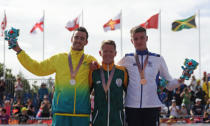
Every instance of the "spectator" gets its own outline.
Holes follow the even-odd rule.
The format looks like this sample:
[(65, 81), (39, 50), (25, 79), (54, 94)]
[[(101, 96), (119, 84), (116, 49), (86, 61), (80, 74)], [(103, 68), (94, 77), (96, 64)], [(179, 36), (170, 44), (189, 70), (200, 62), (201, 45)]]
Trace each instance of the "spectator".
[(27, 124), (29, 119), (29, 115), (28, 117), (27, 112), (28, 109), (25, 107), (24, 106), (21, 110), (21, 112), (18, 116), (18, 120), (19, 124)]
[(9, 119), (9, 115), (6, 114), (6, 109), (2, 109), (0, 112), (1, 113), (0, 116), (1, 123), (0, 124), (8, 124)]
[(201, 99), (197, 98), (196, 97), (195, 104), (196, 105), (193, 105), (191, 110), (190, 113), (192, 117), (195, 116), (199, 116), (203, 115), (203, 110), (204, 112), (203, 106), (201, 104)]
[(160, 86), (162, 87), (159, 87), (160, 91), (159, 93), (159, 97), (161, 102), (166, 105), (167, 99), (167, 95), (165, 91), (164, 93), (164, 87)]
[(195, 97), (201, 99), (201, 103), (203, 107), (204, 107), (206, 103), (205, 100), (205, 95), (206, 95), (204, 91), (203, 91), (201, 87), (199, 89), (198, 87), (196, 94), (195, 92)]
[(205, 105), (204, 112), (203, 121), (206, 123), (210, 123), (210, 97), (207, 101), (207, 104)]
[(202, 87), (203, 92), (204, 91), (206, 95), (205, 96), (206, 99), (210, 98), (210, 82), (208, 81), (208, 86), (206, 81), (204, 81)]
[(36, 113), (35, 115), (35, 109), (33, 105), (30, 105), (26, 108), (28, 109), (27, 113), (29, 117), (35, 117)]
[(195, 91), (196, 83), (197, 83), (196, 80), (195, 76), (193, 75), (191, 80), (190, 85), (189, 85), (192, 91)]
[[(210, 97), (207, 101), (207, 104), (205, 106), (205, 111), (208, 112), (209, 111), (210, 112)], [(209, 113), (209, 114), (210, 114), (210, 113)]]
[(179, 95), (181, 94), (180, 87), (178, 87), (175, 91), (175, 93), (173, 97), (173, 99), (177, 100), (176, 101), (176, 105), (180, 107), (182, 102), (182, 97)]
[(50, 112), (51, 114), (50, 109), (51, 106), (50, 103), (46, 95), (45, 94), (44, 99), (41, 104), (40, 108), (36, 116), (37, 117), (50, 117)]
[(198, 91), (201, 87), (202, 89), (200, 80), (195, 81), (197, 82), (196, 85), (195, 89), (195, 93), (198, 92)]
[(49, 93), (48, 95), (48, 90), (45, 83), (42, 83), (40, 89), (38, 91), (39, 105), (40, 107), (40, 104), (43, 100), (45, 95), (47, 95), (48, 97)]
[(176, 104), (176, 100), (173, 99), (172, 102), (172, 104), (169, 108), (170, 113), (170, 117), (174, 118), (178, 118), (179, 116), (179, 111), (180, 111), (178, 106)]
[(21, 113), (21, 108), (24, 106), (21, 104), (21, 100), (19, 99), (17, 99), (17, 103), (13, 105), (13, 114), (16, 116)]
[(21, 81), (21, 78), (19, 77), (17, 77), (17, 79), (15, 83), (15, 98), (17, 99), (21, 99), (22, 101), (23, 91), (23, 85)]
[(208, 112), (204, 112), (203, 121), (205, 123), (210, 123), (210, 111)]
[(4, 107), (6, 110), (6, 114), (10, 116), (11, 114), (11, 104), (10, 100), (5, 100)]
[(183, 91), (180, 96), (183, 97), (182, 103), (184, 103), (187, 109), (188, 113), (190, 112), (191, 104), (191, 99), (190, 101), (191, 97), (191, 94), (187, 86)]
[(4, 104), (3, 103), (3, 100), (5, 88), (5, 84), (3, 80), (0, 80), (0, 105)]
[(185, 118), (188, 116), (188, 113), (184, 103), (182, 103), (181, 106), (180, 113), (180, 117)]
[(35, 117), (35, 109), (32, 103), (32, 100), (30, 99), (28, 99), (26, 105), (24, 106), (28, 109), (27, 113), (29, 117)]

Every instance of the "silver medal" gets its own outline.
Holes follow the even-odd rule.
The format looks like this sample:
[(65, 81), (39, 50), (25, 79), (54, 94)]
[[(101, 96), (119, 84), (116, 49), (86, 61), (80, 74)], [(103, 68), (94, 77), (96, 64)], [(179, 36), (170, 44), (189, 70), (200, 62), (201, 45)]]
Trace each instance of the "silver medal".
[(71, 85), (75, 85), (76, 84), (76, 80), (75, 79), (71, 79), (70, 82)]

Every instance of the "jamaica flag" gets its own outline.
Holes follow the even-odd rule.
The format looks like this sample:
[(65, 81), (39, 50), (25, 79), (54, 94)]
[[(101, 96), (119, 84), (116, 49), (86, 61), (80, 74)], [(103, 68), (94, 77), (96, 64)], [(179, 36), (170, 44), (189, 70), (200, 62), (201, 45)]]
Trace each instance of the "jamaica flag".
[(175, 31), (182, 31), (180, 30), (185, 29), (196, 28), (195, 18), (195, 14), (194, 16), (192, 16), (186, 19), (178, 20), (174, 21), (172, 24), (172, 30)]

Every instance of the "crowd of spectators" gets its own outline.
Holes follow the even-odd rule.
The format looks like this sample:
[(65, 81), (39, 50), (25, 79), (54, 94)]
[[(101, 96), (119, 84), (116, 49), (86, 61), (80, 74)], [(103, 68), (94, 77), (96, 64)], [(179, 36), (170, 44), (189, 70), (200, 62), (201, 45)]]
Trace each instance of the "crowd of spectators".
[[(164, 118), (193, 118), (197, 116), (202, 117), (205, 122), (210, 122), (210, 82), (208, 82), (208, 78), (205, 72), (204, 72), (202, 80), (197, 79), (193, 75), (189, 85), (183, 84), (178, 88), (172, 91), (170, 91), (163, 87), (159, 87), (159, 97), (162, 102), (165, 106), (161, 110), (161, 116)], [(29, 96), (30, 92), (28, 94), (24, 91), (22, 82), (21, 78), (17, 78), (16, 82), (14, 84), (14, 91), (15, 91), (13, 95), (9, 94), (5, 91), (6, 83), (2, 80), (0, 80), (0, 124), (8, 124), (8, 120), (12, 118), (18, 120), (19, 124), (26, 124), (30, 118), (46, 118), (51, 117), (51, 105), (53, 94), (51, 91), (49, 94), (46, 84), (42, 83), (37, 93)]]
[(21, 78), (18, 77), (14, 84), (14, 91), (15, 91), (13, 95), (9, 94), (6, 93), (9, 93), (5, 91), (6, 85), (4, 81), (2, 80), (0, 80), (0, 124), (7, 124), (9, 123), (9, 119), (13, 119), (18, 120), (18, 123), (21, 124), (27, 124), (29, 119), (35, 119), (44, 117), (46, 118), (50, 118), (51, 116), (51, 96), (45, 83), (42, 83), (39, 89), (37, 94), (33, 94), (32, 96), (31, 92), (28, 92), (28, 93), (24, 91), (23, 86), (21, 79)]
[(196, 80), (195, 76), (192, 76), (192, 78), (189, 85), (183, 84), (178, 88), (172, 91), (168, 91), (168, 90), (161, 87), (159, 93), (160, 99), (165, 106), (165, 107), (162, 108), (161, 112), (161, 116), (165, 118), (167, 117), (176, 119), (181, 118), (190, 118), (199, 117), (203, 118), (204, 121), (209, 122), (210, 122), (210, 82), (208, 82), (208, 78), (206, 74), (206, 72), (204, 72), (202, 80), (198, 79)]

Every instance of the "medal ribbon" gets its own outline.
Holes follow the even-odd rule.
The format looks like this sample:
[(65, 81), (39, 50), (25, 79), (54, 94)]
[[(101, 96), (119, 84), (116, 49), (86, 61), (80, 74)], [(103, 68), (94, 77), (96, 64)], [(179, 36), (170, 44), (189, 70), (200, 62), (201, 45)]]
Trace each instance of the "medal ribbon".
[(144, 76), (144, 71), (146, 67), (146, 66), (148, 63), (148, 57), (149, 57), (147, 54), (145, 61), (144, 59), (144, 64), (143, 68), (141, 68), (141, 64), (140, 64), (138, 55), (137, 54), (133, 55), (135, 56), (135, 58), (138, 68), (139, 74), (140, 72), (140, 78), (142, 79), (146, 78)]
[[(115, 70), (115, 65), (114, 65), (108, 78), (107, 85), (105, 82), (105, 78), (104, 74), (103, 69), (104, 68), (100, 67), (100, 73), (102, 80), (102, 84), (105, 92), (106, 94), (110, 86), (111, 82), (112, 81)], [(109, 71), (108, 70), (108, 72), (109, 72)]]
[(69, 53), (68, 55), (69, 65), (71, 77), (72, 78), (74, 79), (75, 78), (78, 71), (84, 59), (84, 54), (82, 55), (78, 64), (74, 72), (74, 69), (73, 71), (72, 59), (71, 58), (71, 54)]

